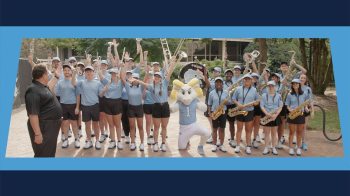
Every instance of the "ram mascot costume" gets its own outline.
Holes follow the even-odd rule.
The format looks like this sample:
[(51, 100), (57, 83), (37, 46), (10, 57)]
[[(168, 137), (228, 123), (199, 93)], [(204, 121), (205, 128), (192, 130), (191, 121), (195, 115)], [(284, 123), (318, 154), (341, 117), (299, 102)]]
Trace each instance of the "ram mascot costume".
[(210, 130), (198, 124), (197, 125), (196, 110), (198, 109), (203, 112), (207, 111), (207, 106), (202, 102), (198, 99), (203, 96), (203, 92), (199, 85), (199, 81), (196, 77), (186, 84), (177, 79), (173, 81), (173, 87), (170, 98), (177, 101), (170, 107), (171, 112), (179, 111), (179, 122), (180, 126), (178, 142), (178, 148), (181, 150), (187, 149), (191, 137), (198, 134), (201, 138), (197, 149), (199, 154), (204, 155), (204, 150), (203, 148), (206, 141), (210, 135)]

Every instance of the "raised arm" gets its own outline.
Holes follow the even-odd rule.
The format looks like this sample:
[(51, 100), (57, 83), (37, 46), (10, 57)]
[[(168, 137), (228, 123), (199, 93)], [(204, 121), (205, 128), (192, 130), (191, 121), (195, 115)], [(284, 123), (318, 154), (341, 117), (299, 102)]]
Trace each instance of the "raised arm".
[(170, 81), (170, 78), (176, 66), (176, 58), (177, 57), (173, 56), (170, 61), (170, 64), (168, 69), (167, 74), (165, 79), (168, 81)]
[(252, 70), (254, 73), (258, 73), (259, 75), (258, 71), (255, 61), (255, 59), (252, 63)]

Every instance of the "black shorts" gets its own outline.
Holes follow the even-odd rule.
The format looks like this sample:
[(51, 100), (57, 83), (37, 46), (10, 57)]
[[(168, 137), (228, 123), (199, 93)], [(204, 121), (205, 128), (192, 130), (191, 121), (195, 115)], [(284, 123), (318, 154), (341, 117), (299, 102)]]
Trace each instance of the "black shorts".
[(63, 120), (78, 120), (78, 115), (75, 114), (75, 112), (76, 104), (62, 104), (61, 102), (61, 105), (63, 113)]
[(287, 122), (291, 124), (304, 124), (305, 122), (305, 116), (303, 115), (301, 115), (299, 116), (292, 120), (293, 119), (287, 118)]
[(152, 111), (152, 117), (155, 118), (169, 118), (170, 116), (170, 110), (168, 102), (164, 102), (166, 103), (157, 103), (153, 104)]
[[(279, 126), (281, 124), (281, 120), (280, 116), (277, 116), (275, 120), (270, 122), (265, 125), (263, 125), (261, 126), (272, 127)], [(261, 118), (265, 117), (266, 116), (263, 112)]]
[(99, 97), (99, 111), (101, 112), (105, 112), (105, 97)]
[(234, 122), (236, 118), (237, 117), (230, 117), (228, 114), (229, 109), (235, 108), (237, 106), (234, 104), (230, 105), (225, 106), (227, 107), (227, 108), (225, 112), (227, 121), (232, 122)]
[(212, 120), (212, 124), (214, 129), (220, 128), (225, 129), (226, 125), (226, 114), (224, 114), (220, 116), (215, 120)]
[(104, 112), (108, 115), (118, 115), (122, 113), (122, 100), (120, 99), (114, 99), (104, 98)]
[(254, 118), (254, 111), (249, 111), (247, 115), (246, 116), (242, 115), (240, 115), (236, 116), (236, 120), (242, 122), (249, 122), (253, 120)]
[(90, 106), (86, 106), (82, 105), (82, 120), (83, 122), (87, 122), (92, 120), (93, 121), (99, 121), (99, 105), (97, 102), (97, 104)]
[(263, 114), (263, 113), (260, 107), (260, 104), (256, 106), (254, 106), (254, 116), (262, 116)]
[(287, 116), (289, 112), (286, 105), (283, 105), (282, 109), (279, 115), (281, 117), (285, 117), (283, 118), (287, 117)]
[(128, 117), (131, 118), (142, 118), (144, 114), (143, 111), (143, 107), (142, 105), (134, 106), (129, 104), (128, 107)]
[(143, 108), (144, 114), (151, 115), (152, 115), (152, 112), (153, 104), (143, 104)]

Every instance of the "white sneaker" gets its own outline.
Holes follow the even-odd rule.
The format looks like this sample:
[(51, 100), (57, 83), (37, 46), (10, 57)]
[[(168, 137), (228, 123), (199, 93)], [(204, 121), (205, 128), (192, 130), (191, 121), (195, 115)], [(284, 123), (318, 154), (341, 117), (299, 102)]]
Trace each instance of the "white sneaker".
[(74, 146), (75, 144), (75, 148), (80, 148), (80, 140), (79, 139), (75, 139)]
[(204, 147), (201, 145), (200, 144), (197, 148), (197, 152), (201, 155), (202, 155), (206, 154), (204, 152)]
[(278, 149), (283, 149), (283, 147), (281, 141), (279, 141), (277, 146), (275, 147)]
[(139, 147), (140, 151), (144, 151), (144, 144), (142, 142)]
[(122, 142), (118, 142), (117, 146), (118, 150), (122, 150), (123, 148), (123, 143)]
[(65, 139), (63, 142), (61, 147), (63, 148), (67, 148), (69, 146), (69, 142), (68, 139)]
[(99, 140), (100, 143), (102, 143), (106, 140), (106, 136), (103, 134), (101, 134)]
[(261, 141), (259, 134), (256, 136), (256, 141), (258, 142), (262, 142)]
[(208, 140), (206, 142), (207, 144), (211, 144), (213, 141), (213, 139), (211, 135), (209, 139), (208, 137)]
[(160, 149), (162, 150), (160, 151), (166, 152), (166, 145), (162, 143)]
[(257, 140), (253, 140), (253, 146), (254, 148), (258, 148), (259, 146), (259, 142)]
[(220, 143), (220, 141), (217, 141), (216, 145), (218, 146), (222, 145)]
[(240, 146), (238, 144), (235, 149), (235, 153), (240, 153)]
[(302, 152), (301, 148), (298, 148), (296, 152), (297, 156), (301, 156)]
[(267, 147), (265, 147), (262, 153), (264, 155), (270, 154), (269, 153), (269, 148)]
[(125, 136), (125, 143), (128, 144), (130, 143), (130, 137), (129, 136)]
[(88, 149), (93, 147), (92, 141), (86, 141), (84, 147), (84, 149)]
[(95, 144), (95, 148), (96, 150), (100, 150), (101, 148), (101, 143), (98, 141), (96, 141)]
[(248, 154), (251, 154), (251, 147), (249, 146), (247, 146), (245, 151), (247, 155)]
[(112, 149), (116, 148), (116, 142), (111, 140), (109, 143), (108, 149)]
[(278, 155), (278, 152), (274, 146), (272, 149), (273, 156), (274, 155)]
[(133, 151), (137, 148), (136, 147), (135, 143), (131, 143), (130, 146), (130, 150)]
[(225, 149), (224, 145), (220, 145), (219, 148), (219, 150), (225, 153), (227, 152), (226, 147)]
[(295, 153), (293, 148), (290, 148), (289, 151), (289, 155), (294, 156)]
[(236, 141), (234, 140), (230, 140), (229, 145), (233, 148), (235, 148), (237, 145)]
[(147, 143), (148, 145), (152, 145), (154, 142), (153, 138), (149, 137), (147, 139)]
[(155, 143), (153, 146), (153, 150), (154, 152), (158, 152), (159, 149), (158, 144), (159, 143)]
[(95, 133), (94, 130), (91, 130), (91, 137), (95, 137)]
[(213, 145), (213, 147), (211, 151), (214, 152), (216, 152), (218, 148), (216, 145)]

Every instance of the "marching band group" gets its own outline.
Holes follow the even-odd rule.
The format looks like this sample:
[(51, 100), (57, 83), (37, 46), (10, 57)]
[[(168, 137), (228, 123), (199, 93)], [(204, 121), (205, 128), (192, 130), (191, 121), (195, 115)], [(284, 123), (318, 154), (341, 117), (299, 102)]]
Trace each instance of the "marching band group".
[[(49, 76), (53, 91), (60, 102), (63, 113), (63, 121), (61, 126), (62, 136), (62, 148), (68, 148), (69, 140), (72, 131), (74, 138), (74, 146), (80, 149), (80, 140), (82, 136), (81, 121), (85, 123), (86, 139), (83, 149), (93, 148), (101, 149), (101, 144), (108, 138), (110, 139), (108, 149), (118, 148), (120, 150), (124, 148), (122, 137), (132, 151), (137, 149), (136, 140), (136, 129), (138, 130), (140, 143), (138, 147), (141, 152), (145, 150), (144, 129), (147, 137), (146, 143), (151, 146), (153, 151), (166, 151), (167, 130), (170, 114), (170, 110), (168, 102), (168, 88), (171, 76), (177, 62), (176, 57), (170, 59), (169, 65), (161, 67), (159, 62), (154, 62), (147, 66), (147, 51), (140, 53), (140, 63), (135, 63), (133, 58), (126, 52), (120, 60), (117, 49), (118, 44), (113, 42), (115, 56), (111, 52), (111, 45), (108, 49), (107, 60), (96, 59), (92, 61), (91, 55), (87, 55), (86, 63), (78, 62), (75, 57), (70, 57), (69, 62), (62, 65), (58, 57), (52, 58), (52, 71)], [(242, 131), (245, 130), (245, 152), (250, 155), (253, 148), (257, 148), (262, 140), (265, 139), (265, 147), (262, 153), (265, 155), (270, 153), (278, 155), (277, 149), (282, 149), (282, 145), (285, 141), (284, 134), (285, 126), (288, 122), (289, 132), (289, 155), (301, 155), (302, 149), (307, 151), (307, 146), (305, 134), (308, 116), (313, 114), (312, 101), (312, 90), (307, 84), (306, 70), (293, 60), (289, 65), (283, 61), (280, 65), (281, 73), (271, 73), (270, 69), (266, 68), (259, 74), (254, 61), (250, 62), (252, 69), (248, 72), (248, 67), (243, 71), (241, 66), (236, 65), (231, 69), (226, 69), (222, 78), (222, 67), (215, 67), (209, 76), (208, 70), (202, 75), (206, 85), (206, 103), (209, 109), (204, 115), (208, 117), (212, 130), (212, 135), (207, 142), (213, 144), (213, 152), (219, 151), (226, 152), (224, 145), (226, 123), (229, 122), (230, 139), (229, 144), (236, 153), (240, 153), (242, 140)], [(145, 70), (145, 76), (141, 81), (140, 74), (143, 66)], [(259, 126), (263, 126), (263, 133), (259, 133)], [(292, 142), (296, 133), (296, 145)], [(93, 144), (91, 137), (95, 137), (95, 143)], [(158, 144), (160, 131), (161, 135), (160, 144)], [(146, 123), (145, 128), (143, 122), (144, 115)], [(35, 66), (30, 58), (31, 65)], [(293, 72), (293, 68), (299, 71)]]

